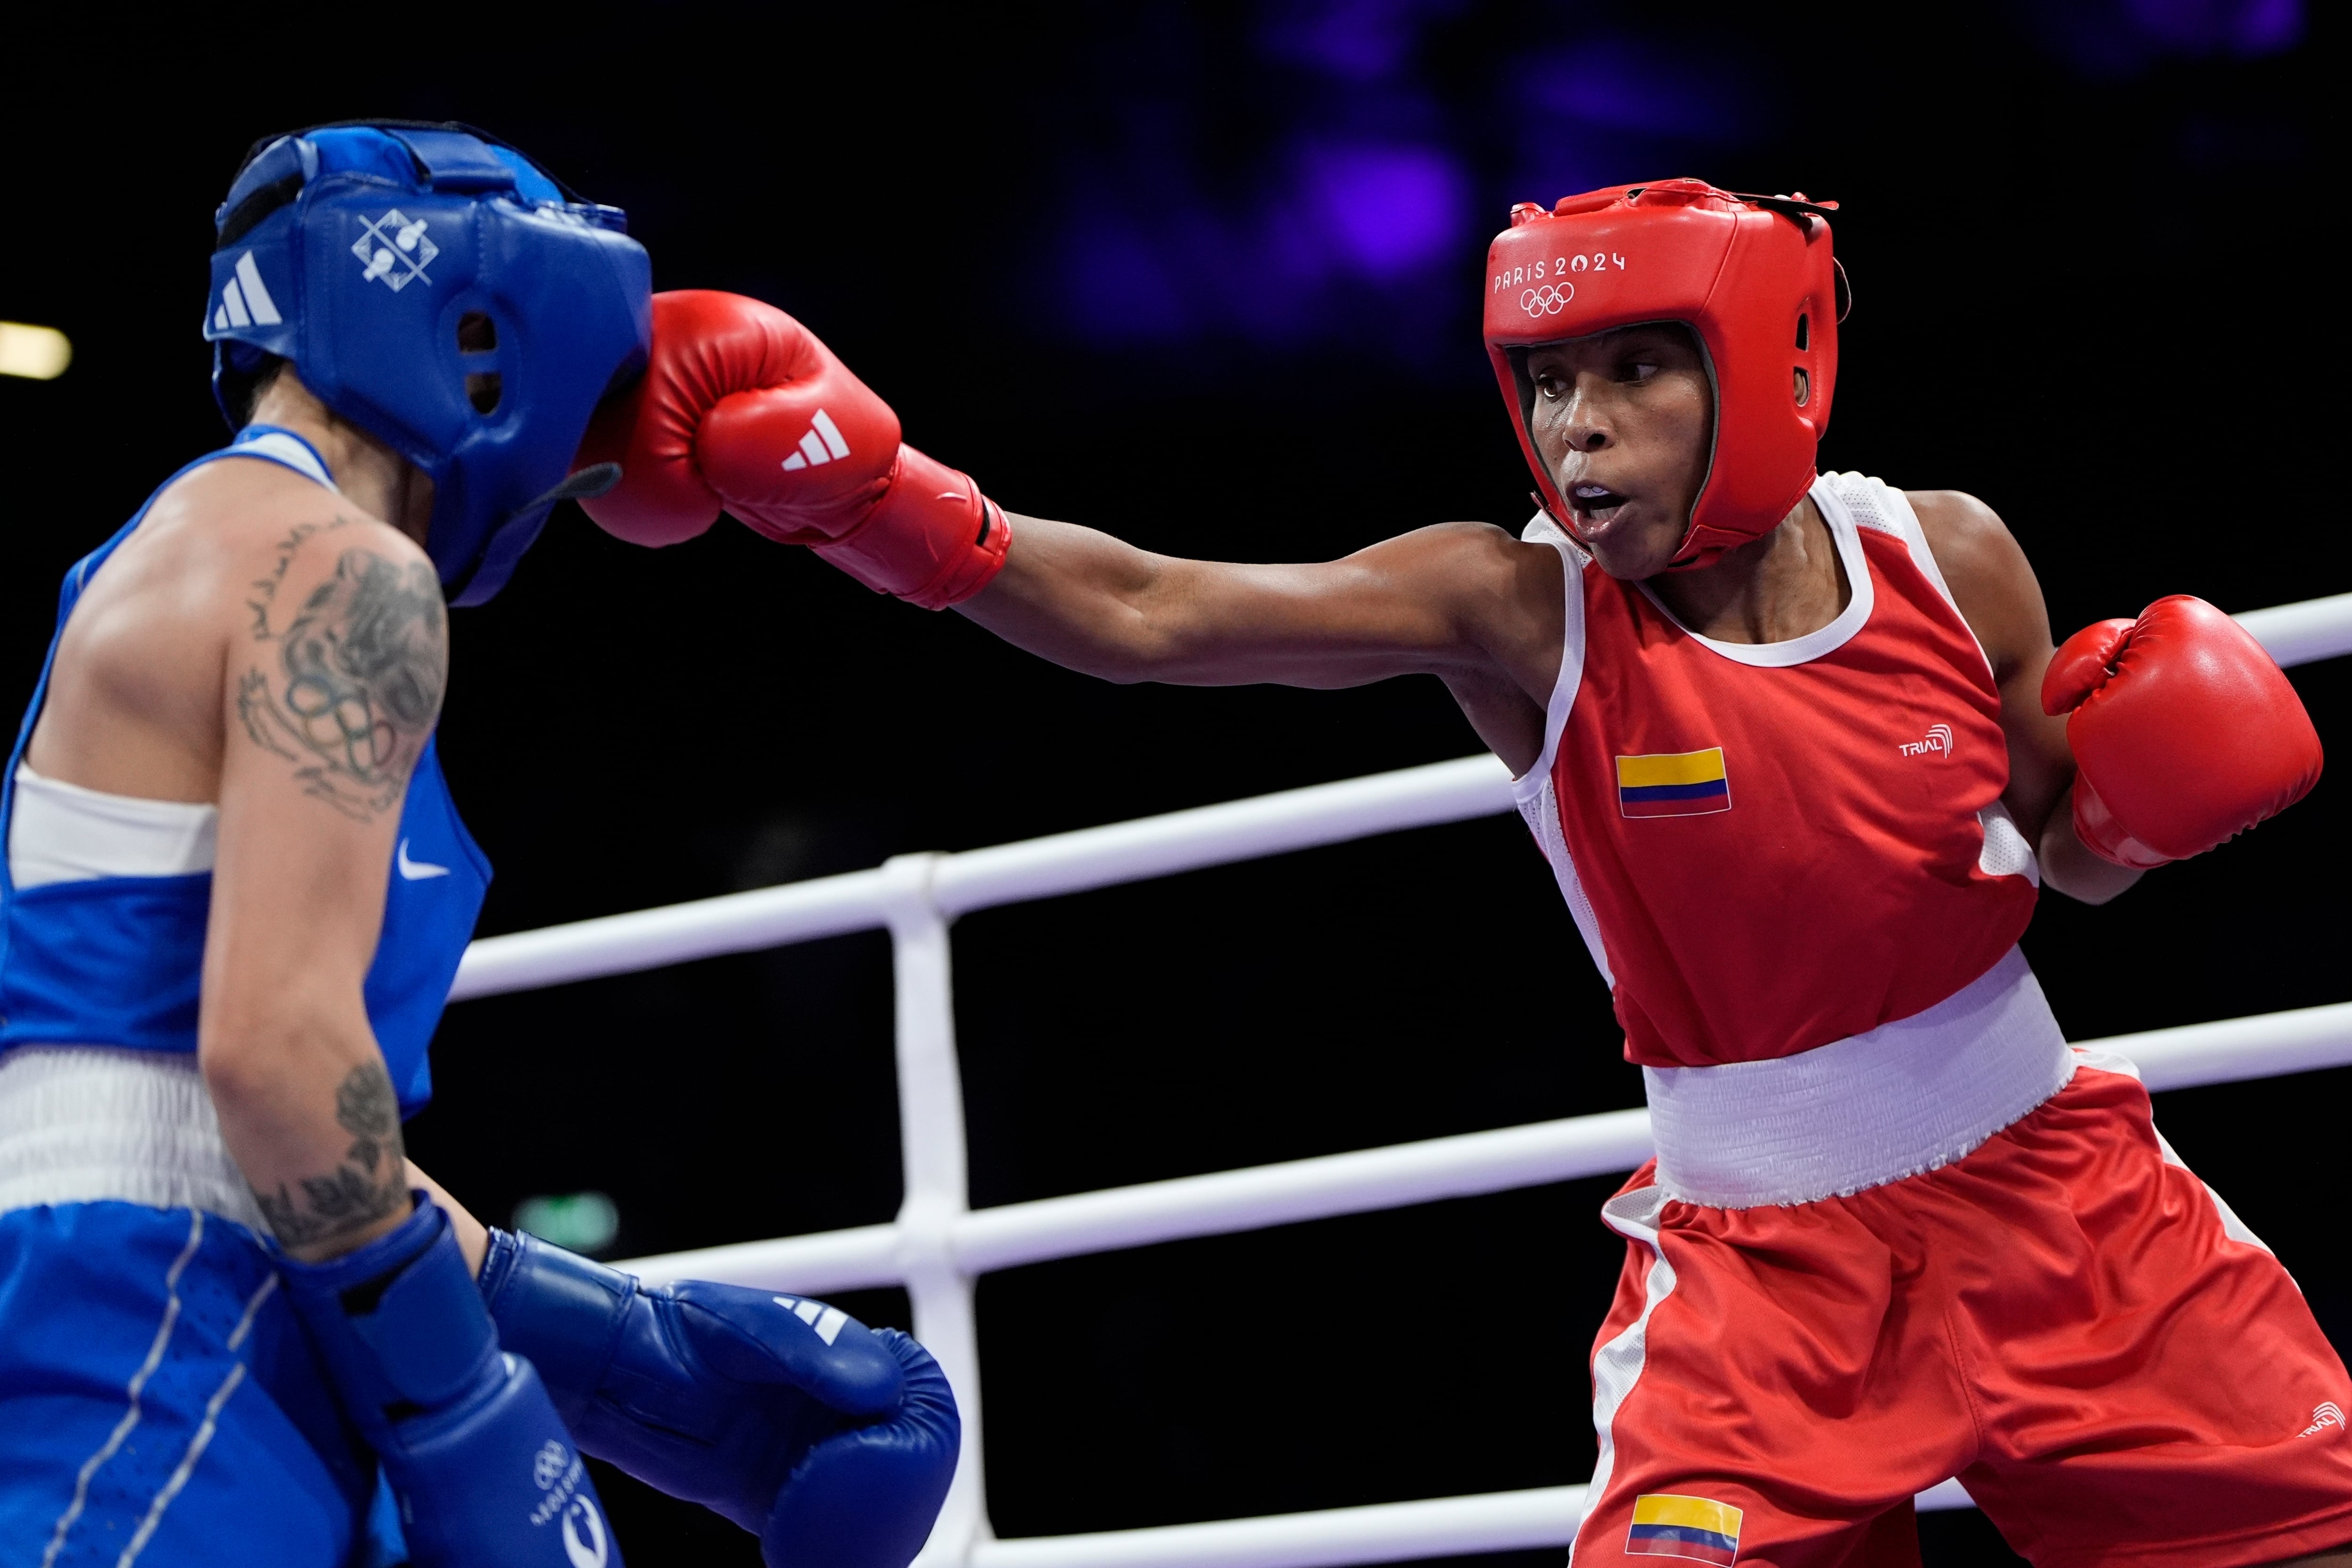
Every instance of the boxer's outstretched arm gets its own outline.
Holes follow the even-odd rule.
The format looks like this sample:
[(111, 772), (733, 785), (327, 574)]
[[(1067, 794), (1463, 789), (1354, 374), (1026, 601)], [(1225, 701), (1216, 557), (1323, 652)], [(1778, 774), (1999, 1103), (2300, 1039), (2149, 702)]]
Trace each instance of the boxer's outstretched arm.
[(1320, 688), (1352, 686), (1411, 673), (1518, 674), (1524, 665), (1529, 694), (1540, 703), (1556, 675), (1560, 635), (1561, 570), (1556, 550), (1523, 544), (1491, 525), (1455, 522), (1418, 529), (1327, 563), (1286, 565), (1223, 563), (1159, 556), (1085, 527), (1015, 516), (1005, 565), (986, 590), (956, 608), (1017, 646), (1069, 667), (1115, 681), (1212, 685), (1270, 683)]
[(1266, 683), (1329, 689), (1423, 672), (1442, 678), (1484, 742), (1517, 774), (1533, 765), (1541, 750), (1545, 707), (1557, 677), (1564, 631), (1563, 567), (1555, 549), (1523, 543), (1490, 525), (1449, 522), (1387, 539), (1332, 563), (1284, 565), (1220, 563), (1155, 555), (1085, 527), (1014, 516), (1011, 549), (989, 587), (955, 608), (1016, 645), (1070, 668), (1116, 681), (1212, 685)]

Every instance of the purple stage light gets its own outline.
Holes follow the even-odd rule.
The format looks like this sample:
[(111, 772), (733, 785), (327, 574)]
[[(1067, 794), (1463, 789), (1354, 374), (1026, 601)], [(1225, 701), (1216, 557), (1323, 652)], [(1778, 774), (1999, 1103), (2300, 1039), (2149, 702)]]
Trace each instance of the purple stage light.
[(1191, 314), (1171, 267), (1147, 235), (1127, 223), (1097, 215), (1095, 224), (1071, 235), (1065, 254), (1063, 303), (1071, 324), (1082, 337), (1107, 343), (1149, 342), (1180, 336), (1191, 324)]
[(2246, 57), (2272, 53), (2293, 46), (2301, 39), (2304, 22), (2303, 0), (2126, 0), (2126, 8), (2136, 29), (2158, 45), (2185, 53), (2205, 53), (2222, 50)]
[[(1381, 335), (1411, 299), (1417, 281), (1462, 258), (1469, 226), (1470, 180), (1457, 159), (1440, 148), (1415, 143), (1310, 141), (1274, 162), (1280, 173), (1248, 199), (1227, 207), (1194, 194), (1151, 203), (1100, 197), (1077, 204), (1080, 215), (1062, 241), (1060, 315), (1080, 337), (1109, 346), (1167, 342), (1192, 333), (1229, 334), (1270, 346), (1297, 344), (1340, 333)], [(1366, 285), (1389, 303), (1372, 307)]]
[(2166, 58), (2192, 58), (2220, 55), (2251, 58), (2284, 52), (2301, 43), (2305, 29), (2305, 9), (2302, 0), (2061, 0), (2030, 8), (2027, 14), (2045, 43), (2077, 68), (2095, 77), (2131, 76)]
[(1300, 155), (1299, 197), (1312, 224), (1330, 237), (1345, 267), (1377, 281), (1391, 280), (1441, 259), (1463, 233), (1468, 181), (1453, 157), (1431, 146), (1314, 146)]
[(1288, 0), (1267, 7), (1271, 13), (1259, 30), (1259, 46), (1268, 57), (1297, 62), (1328, 77), (1362, 83), (1393, 77), (1409, 65), (1422, 29), (1428, 22), (1465, 9), (1465, 0)]
[(1717, 47), (1676, 45), (1630, 35), (1595, 35), (1568, 47), (1520, 59), (1508, 76), (1518, 154), (1510, 174), (1510, 195), (1549, 204), (1562, 195), (1628, 181), (1709, 172), (1712, 148), (1738, 146), (1768, 128), (1776, 115), (1748, 63)]
[(1635, 38), (1602, 37), (1526, 61), (1515, 75), (1517, 101), (1547, 119), (1563, 119), (1633, 134), (1704, 142), (1731, 142), (1752, 128), (1752, 88), (1741, 73), (1726, 63)]

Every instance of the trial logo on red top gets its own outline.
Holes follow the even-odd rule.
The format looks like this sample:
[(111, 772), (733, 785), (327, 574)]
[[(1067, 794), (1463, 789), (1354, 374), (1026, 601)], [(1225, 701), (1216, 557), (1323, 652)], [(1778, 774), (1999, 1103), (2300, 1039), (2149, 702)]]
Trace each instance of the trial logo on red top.
[(1903, 756), (1911, 757), (1937, 754), (1948, 758), (1953, 753), (1954, 732), (1948, 724), (1937, 723), (1929, 726), (1923, 739), (1919, 741), (1901, 743), (1897, 749)]
[(1615, 763), (1621, 813), (1629, 819), (1700, 814), (1729, 810), (1731, 804), (1724, 752), (1720, 747), (1683, 753), (1617, 756)]

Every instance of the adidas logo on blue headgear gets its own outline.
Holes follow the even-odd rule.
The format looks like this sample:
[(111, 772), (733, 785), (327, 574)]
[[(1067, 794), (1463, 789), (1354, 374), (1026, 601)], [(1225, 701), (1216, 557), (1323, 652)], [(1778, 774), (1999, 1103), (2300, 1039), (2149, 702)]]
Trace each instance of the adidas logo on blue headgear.
[(426, 549), (454, 604), (478, 604), (499, 591), (558, 500), (610, 487), (616, 471), (566, 476), (597, 402), (642, 370), (651, 343), (650, 262), (619, 209), (581, 202), (517, 151), (466, 126), (379, 120), (316, 127), (257, 143), (219, 209), (204, 336), (215, 344), (215, 394), (234, 426), (236, 385), (271, 355), (285, 359), (325, 405), (390, 446), (432, 478), (436, 491)]

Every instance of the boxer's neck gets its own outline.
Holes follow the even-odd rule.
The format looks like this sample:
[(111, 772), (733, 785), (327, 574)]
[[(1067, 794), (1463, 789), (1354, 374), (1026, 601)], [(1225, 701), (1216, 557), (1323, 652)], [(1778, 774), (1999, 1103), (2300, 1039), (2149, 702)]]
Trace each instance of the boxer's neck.
[(1808, 495), (1769, 534), (1730, 550), (1712, 565), (1692, 570), (1662, 572), (1647, 580), (1656, 595), (1687, 628), (1718, 641), (1757, 644), (1794, 640), (1824, 626), (1843, 612), (1853, 595), (1835, 542), (1817, 506)]
[(289, 364), (256, 401), (251, 423), (278, 426), (299, 434), (316, 449), (335, 479), (336, 487), (355, 506), (406, 533), (422, 547), (426, 543), (435, 491), (430, 478), (379, 440), (331, 411), (305, 386)]

